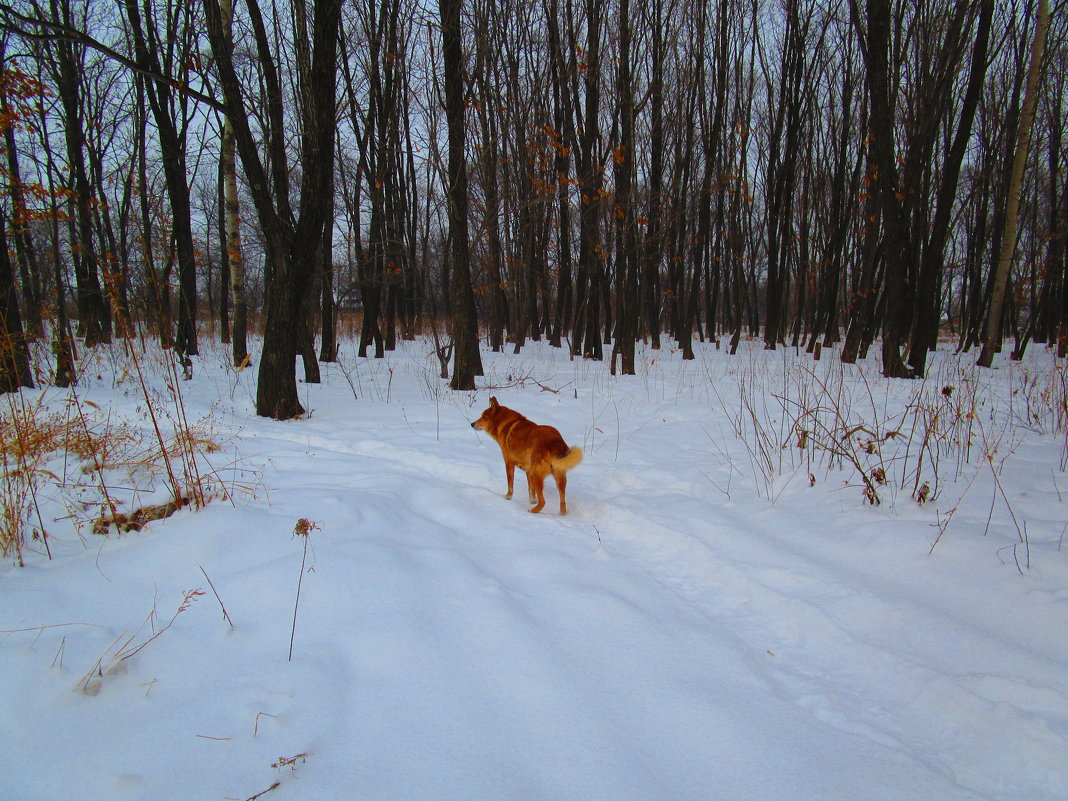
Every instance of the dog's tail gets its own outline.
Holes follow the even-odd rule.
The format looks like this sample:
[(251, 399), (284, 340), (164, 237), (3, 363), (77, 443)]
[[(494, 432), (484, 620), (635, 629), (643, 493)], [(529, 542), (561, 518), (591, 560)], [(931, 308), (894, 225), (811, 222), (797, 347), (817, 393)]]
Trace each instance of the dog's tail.
[(572, 446), (561, 456), (551, 459), (552, 469), (565, 472), (573, 468), (581, 462), (583, 457), (583, 451), (581, 448)]

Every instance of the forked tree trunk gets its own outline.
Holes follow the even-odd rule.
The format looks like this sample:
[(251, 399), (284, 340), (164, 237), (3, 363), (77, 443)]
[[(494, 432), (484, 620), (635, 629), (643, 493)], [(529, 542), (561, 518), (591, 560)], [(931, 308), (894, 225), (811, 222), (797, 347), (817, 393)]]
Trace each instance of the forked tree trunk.
[[(77, 280), (76, 296), (79, 313), (79, 330), (89, 347), (111, 340), (109, 309), (101, 287), (93, 232), (92, 191), (85, 163), (85, 137), (82, 105), (83, 81), (82, 66), (77, 59), (77, 46), (67, 41), (56, 41), (54, 50), (57, 88), (64, 118), (64, 137), (68, 159), (68, 168), (71, 174), (70, 183), (76, 194), (73, 199), (74, 211), (70, 225), (72, 241), (70, 250)], [(71, 15), (69, 0), (52, 0), (50, 7), (54, 19), (69, 22)]]
[[(158, 133), (164, 177), (171, 208), (172, 234), (178, 265), (178, 316), (174, 348), (187, 365), (189, 356), (198, 354), (196, 323), (197, 314), (196, 261), (191, 218), (190, 191), (186, 161), (185, 129), (177, 117), (176, 105), (182, 102), (167, 82), (150, 80), (143, 83)], [(171, 76), (172, 63), (159, 61), (155, 20), (149, 19), (143, 24), (139, 7), (135, 0), (125, 0), (126, 13), (133, 39), (138, 67), (150, 74)]]
[(217, 0), (205, 0), (207, 29), (229, 118), (233, 124), (237, 147), (265, 237), (268, 283), (264, 343), (258, 374), (257, 414), (278, 419), (297, 417), (303, 413), (296, 385), (295, 360), (302, 338), (307, 336), (307, 323), (302, 313), (314, 263), (313, 255), (321, 243), (330, 208), (322, 189), (334, 167), (336, 120), (336, 74), (340, 21), (340, 0), (316, 0), (313, 7), (311, 62), (301, 110), (301, 178), (299, 212), (294, 215), (289, 196), (290, 165), (285, 148), (286, 139), (279, 78), (270, 42), (257, 1), (246, 2), (267, 89), (267, 120), (271, 130), (267, 150), (271, 165), (270, 179), (261, 159), (262, 145), (252, 133), (244, 103), (244, 94), (223, 29), (223, 13)]

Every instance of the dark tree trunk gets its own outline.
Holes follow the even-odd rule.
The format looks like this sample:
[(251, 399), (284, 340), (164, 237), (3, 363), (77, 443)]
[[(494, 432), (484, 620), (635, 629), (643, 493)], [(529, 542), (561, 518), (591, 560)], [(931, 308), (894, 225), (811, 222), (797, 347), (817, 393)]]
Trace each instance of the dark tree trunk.
[(661, 348), (660, 289), (660, 268), (663, 250), (663, 183), (665, 144), (663, 113), (664, 103), (664, 23), (662, 0), (652, 0), (651, 81), (650, 85), (649, 194), (646, 235), (642, 255), (642, 291), (640, 317), (640, 335), (649, 337), (651, 348), (655, 350)]
[(553, 138), (555, 182), (557, 198), (557, 289), (555, 310), (548, 341), (554, 347), (562, 347), (562, 337), (569, 335), (572, 321), (573, 294), (573, 277), (571, 244), (570, 155), (573, 144), (573, 116), (569, 102), (570, 94), (566, 88), (567, 63), (563, 57), (559, 24), (559, 0), (549, 0), (546, 7), (548, 35), (550, 51), (550, 76), (553, 98)]
[[(60, 209), (57, 200), (59, 196), (55, 182), (57, 172), (55, 160), (48, 138), (44, 136), (42, 143), (47, 181), (48, 195), (51, 199), (51, 211), (48, 229), (52, 264), (51, 276), (46, 279), (54, 291), (55, 305), (55, 318), (52, 324), (52, 346), (56, 361), (54, 382), (57, 387), (66, 388), (76, 383), (77, 377), (75, 366), (75, 346), (71, 332), (67, 311), (67, 295), (64, 274), (64, 262), (61, 250), (60, 221)], [(41, 128), (45, 130), (43, 105), (39, 110)]]
[(899, 191), (898, 166), (896, 162), (894, 104), (889, 61), (893, 19), (890, 4), (881, 0), (867, 0), (867, 27), (866, 48), (871, 140), (873, 191), (879, 205), (883, 225), (885, 272), (884, 297), (886, 314), (883, 324), (883, 338), (882, 363), (884, 376), (895, 378), (912, 377), (912, 372), (902, 360), (901, 349), (906, 334), (901, 306), (910, 293), (908, 285), (909, 275), (907, 262), (910, 257), (909, 232), (897, 195)]
[[(79, 312), (79, 330), (88, 346), (110, 341), (111, 335), (109, 311), (100, 283), (98, 264), (92, 230), (92, 193), (85, 162), (85, 138), (81, 103), (82, 81), (76, 46), (68, 41), (57, 40), (54, 48), (57, 87), (64, 114), (64, 131), (75, 212), (71, 229), (73, 237), (72, 254), (77, 282), (77, 304)], [(51, 0), (52, 18), (70, 23), (69, 0)]]
[(147, 319), (155, 328), (161, 348), (169, 349), (172, 343), (170, 323), (169, 295), (163, 279), (157, 269), (154, 242), (154, 228), (150, 197), (147, 160), (147, 109), (145, 105), (144, 92), (137, 92), (138, 101), (134, 111), (136, 129), (137, 153), (136, 159), (138, 206), (140, 221), (139, 237), (145, 282), (148, 296), (145, 300), (145, 310)]
[(469, 261), (467, 168), (464, 147), (463, 56), (461, 46), (460, 15), (462, 0), (438, 0), (442, 30), (442, 49), (446, 121), (448, 130), (448, 204), (451, 284), (450, 288), (453, 314), (454, 366), (450, 387), (455, 390), (475, 390), (475, 376), (483, 374), (478, 346), (478, 328)]
[(618, 228), (617, 269), (616, 291), (617, 305), (615, 336), (610, 373), (616, 373), (616, 355), (619, 354), (619, 371), (624, 375), (635, 375), (635, 342), (637, 335), (638, 301), (637, 273), (639, 257), (634, 207), (633, 186), (635, 163), (635, 104), (631, 66), (631, 33), (629, 0), (620, 0), (618, 8), (619, 42), (619, 55), (617, 67), (617, 100), (620, 110), (620, 140), (614, 151), (615, 200), (614, 217)]
[(271, 132), (267, 148), (272, 167), (270, 182), (260, 158), (261, 146), (252, 133), (244, 105), (243, 94), (224, 32), (222, 14), (217, 0), (206, 0), (207, 26), (229, 118), (233, 124), (236, 142), (265, 237), (269, 285), (267, 289), (264, 341), (257, 386), (257, 414), (284, 420), (303, 414), (296, 385), (295, 360), (302, 338), (307, 336), (307, 321), (302, 313), (315, 263), (314, 255), (320, 247), (331, 206), (323, 187), (328, 185), (334, 162), (336, 119), (336, 74), (340, 19), (340, 0), (318, 0), (314, 3), (310, 63), (301, 109), (301, 183), (298, 215), (293, 215), (289, 199), (289, 165), (286, 155), (280, 86), (269, 40), (257, 2), (249, 0), (248, 6), (267, 91), (267, 114)]
[(12, 392), (21, 387), (33, 388), (33, 383), (30, 371), (28, 349), (20, 314), (13, 268), (9, 255), (6, 232), (7, 222), (6, 217), (0, 216), (0, 393)]
[[(3, 126), (8, 175), (7, 180), (13, 215), (12, 231), (25, 312), (23, 323), (26, 335), (32, 340), (43, 335), (42, 316), (42, 278), (29, 223), (25, 194), (26, 188), (23, 183), (16, 139), (13, 112), (4, 93), (0, 93), (0, 117), (7, 122)], [(8, 69), (3, 44), (0, 41), (0, 70)]]
[(493, 352), (500, 352), (504, 347), (505, 313), (504, 278), (502, 268), (503, 251), (501, 231), (501, 196), (499, 174), (501, 168), (499, 118), (495, 104), (486, 101), (500, 89), (491, 81), (497, 67), (497, 60), (500, 56), (498, 39), (494, 35), (499, 22), (494, 15), (495, 3), (487, 2), (481, 8), (481, 12), (476, 15), (476, 45), (474, 79), (478, 82), (479, 92), (483, 100), (476, 108), (481, 131), (478, 166), (484, 201), (485, 248), (483, 265), (487, 283), (487, 296), (486, 305), (489, 342)]
[(601, 26), (604, 13), (604, 0), (586, 0), (586, 16), (587, 32), (585, 81), (585, 109), (581, 118), (578, 158), (581, 198), (579, 256), (579, 282), (576, 298), (577, 304), (575, 349), (585, 357), (598, 360), (603, 359), (603, 352), (600, 327), (600, 312), (604, 289), (604, 246), (600, 239), (600, 220), (602, 204), (602, 182), (598, 151), (600, 136), (600, 70)]
[(955, 136), (943, 166), (942, 177), (936, 201), (936, 209), (929, 238), (923, 254), (918, 281), (916, 318), (909, 357), (910, 367), (921, 377), (925, 372), (927, 353), (936, 348), (940, 313), (939, 292), (940, 278), (944, 263), (944, 256), (962, 163), (971, 137), (972, 126), (981, 95), (987, 67), (987, 54), (994, 8), (994, 0), (983, 0), (979, 15), (968, 83)]
[(789, 0), (786, 5), (785, 38), (777, 91), (768, 93), (777, 98), (768, 146), (769, 161), (766, 190), (768, 195), (767, 234), (767, 278), (765, 336), (765, 349), (772, 349), (785, 340), (787, 324), (785, 317), (790, 254), (795, 239), (794, 222), (794, 204), (804, 119), (803, 115), (804, 95), (808, 91), (806, 58), (809, 48), (808, 31), (812, 10), (803, 17), (800, 0)]
[[(338, 346), (336, 316), (336, 306), (334, 293), (333, 246), (333, 226), (327, 223), (324, 227), (318, 254), (318, 266), (320, 297), (320, 351), (319, 360), (325, 362), (333, 362), (337, 360)], [(329, 194), (331, 208), (327, 215), (328, 220), (333, 219), (333, 180)]]

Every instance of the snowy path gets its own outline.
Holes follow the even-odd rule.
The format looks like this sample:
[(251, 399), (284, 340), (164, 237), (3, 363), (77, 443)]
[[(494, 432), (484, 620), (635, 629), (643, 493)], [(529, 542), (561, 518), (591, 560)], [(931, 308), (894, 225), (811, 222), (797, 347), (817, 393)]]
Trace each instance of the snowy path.
[[(679, 535), (655, 519), (612, 507), (612, 497), (594, 501), (588, 488), (580, 492), (582, 510), (563, 520), (551, 515), (528, 516), (521, 502), (509, 503), (485, 488), (503, 484), (497, 450), (490, 442), (472, 455), (489, 458), (489, 470), (465, 458), (452, 463), (430, 451), (367, 443), (345, 446), (337, 456), (339, 466), (354, 456), (369, 468), (356, 483), (342, 477), (334, 489), (340, 513), (325, 516), (324, 531), (341, 531), (332, 516), (356, 521), (345, 538), (323, 535), (307, 608), (329, 598), (348, 647), (334, 643), (349, 679), (332, 678), (351, 688), (356, 720), (342, 724), (356, 753), (373, 753), (372, 764), (356, 765), (351, 781), (369, 789), (368, 797), (599, 798), (970, 798), (929, 764), (916, 763), (890, 738), (855, 737), (832, 720), (829, 727), (803, 710), (811, 691), (798, 699), (783, 687), (782, 670), (765, 664), (779, 658), (742, 640), (735, 618), (750, 600), (722, 590), (733, 580), (750, 593), (765, 588), (744, 580), (738, 568), (716, 570), (717, 555), (692, 535)], [(317, 461), (331, 458), (327, 440), (308, 439)], [(344, 601), (345, 573), (353, 572), (363, 576)], [(624, 536), (622, 551), (597, 539), (595, 525), (603, 537)], [(302, 641), (300, 651), (319, 649)], [(322, 585), (336, 579), (336, 592)]]
[[(486, 401), (436, 406), (410, 391), (391, 403), (355, 405), (336, 380), (322, 388), (310, 420), (282, 424), (235, 416), (243, 459), (260, 470), (260, 497), (176, 516), (146, 533), (68, 548), (61, 559), (5, 573), (2, 629), (70, 622), (92, 625), (0, 636), (8, 724), (0, 725), (0, 799), (51, 800), (78, 788), (85, 799), (246, 798), (281, 780), (268, 799), (727, 799), (805, 801), (980, 799), (1050, 801), (1068, 796), (1068, 603), (1062, 559), (1045, 558), (1041, 580), (1021, 578), (964, 539), (947, 542), (930, 558), (927, 523), (865, 509), (854, 496), (789, 488), (772, 504), (757, 499), (701, 446), (707, 420), (680, 402), (624, 405), (618, 427), (590, 417), (588, 405), (531, 393), (511, 397), (588, 449), (569, 483), (569, 516), (527, 514), (521, 475), (512, 501), (503, 500), (504, 474), (497, 445), (466, 425)], [(202, 565), (219, 590), (237, 627), (229, 632), (211, 595), (199, 599), (92, 697), (71, 691), (80, 675), (124, 629), (136, 629), (150, 607), (164, 623), (190, 587), (204, 587)], [(291, 533), (299, 516), (315, 520), (291, 663), (286, 661), (301, 546)], [(290, 768), (269, 768), (281, 756), (308, 755)]]
[[(518, 794), (523, 797), (561, 797), (559, 787), (574, 787), (574, 797), (699, 797), (713, 791), (723, 770), (727, 787), (761, 789), (743, 797), (903, 798), (910, 781), (925, 798), (968, 798), (968, 787), (997, 788), (1008, 797), (1057, 797), (1064, 790), (1064, 734), (1055, 730), (1068, 718), (1068, 697), (1047, 688), (1064, 684), (1068, 651), (1063, 638), (1035, 639), (1026, 629), (1012, 644), (984, 629), (982, 588), (932, 586), (922, 578), (926, 552), (920, 543), (896, 568), (856, 572), (865, 555), (804, 546), (821, 521), (798, 521), (771, 508), (747, 514), (706, 483), (679, 482), (651, 467), (585, 465), (574, 477), (575, 509), (568, 518), (526, 516), (521, 501), (502, 501), (503, 475), (496, 446), (483, 437), (480, 449), (419, 443), (406, 451), (395, 434), (388, 447), (376, 440), (341, 448), (341, 462), (351, 454), (371, 465), (370, 473), (390, 477), (369, 505), (380, 510), (405, 508), (425, 523), (413, 525), (389, 514), (363, 519), (359, 528), (413, 531), (417, 540), (404, 549), (412, 584), (422, 575), (449, 576), (443, 599), (423, 596), (406, 611), (446, 607), (420, 630), (420, 643), (436, 631), (444, 649), (470, 655), (459, 672), (471, 677), (478, 696), (459, 705), (458, 716), (474, 727), (463, 741), (494, 732), (475, 753), (497, 753), (486, 761), (525, 762), (549, 784)], [(637, 766), (610, 758), (635, 749), (598, 742), (612, 732), (629, 732), (646, 756)], [(998, 656), (1007, 647), (1013, 672), (1024, 660), (1034, 680), (999, 671)], [(1017, 743), (1034, 764), (1018, 783), (1012, 744)], [(653, 474), (664, 482), (657, 488), (633, 487), (633, 476)], [(331, 442), (302, 432), (319, 459)], [(533, 699), (540, 712), (525, 710), (516, 732), (506, 723)], [(962, 625), (970, 631), (971, 652), (956, 651)], [(535, 758), (546, 730), (553, 730), (553, 749)], [(634, 685), (651, 688), (655, 703), (627, 692)], [(542, 653), (546, 631), (561, 639), (554, 651)], [(431, 545), (419, 536), (421, 529), (446, 539)], [(391, 536), (378, 545), (389, 554), (399, 546)], [(591, 748), (603, 757), (566, 758)], [(468, 714), (490, 703), (485, 721)], [(487, 641), (504, 653), (479, 653)], [(886, 548), (875, 546), (870, 558), (884, 559)], [(520, 664), (525, 675), (507, 674)]]

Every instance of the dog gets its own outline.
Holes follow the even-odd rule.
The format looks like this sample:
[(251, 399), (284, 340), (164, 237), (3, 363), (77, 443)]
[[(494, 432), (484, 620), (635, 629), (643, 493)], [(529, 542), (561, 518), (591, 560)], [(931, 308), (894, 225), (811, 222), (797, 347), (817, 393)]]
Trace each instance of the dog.
[(543, 489), (546, 477), (551, 474), (555, 480), (560, 496), (560, 515), (566, 515), (566, 474), (583, 459), (582, 448), (568, 446), (557, 429), (551, 426), (535, 424), (517, 411), (500, 405), (495, 397), (491, 397), (489, 407), (471, 425), (474, 429), (486, 432), (500, 446), (504, 460), (507, 480), (506, 500), (513, 496), (514, 470), (517, 466), (526, 473), (531, 513), (539, 513), (546, 506)]

